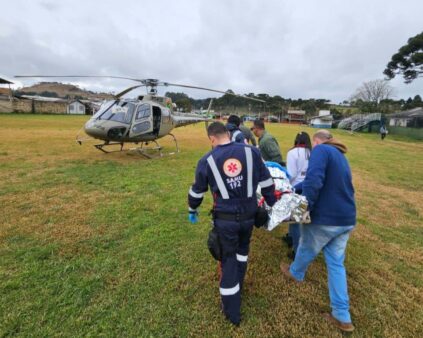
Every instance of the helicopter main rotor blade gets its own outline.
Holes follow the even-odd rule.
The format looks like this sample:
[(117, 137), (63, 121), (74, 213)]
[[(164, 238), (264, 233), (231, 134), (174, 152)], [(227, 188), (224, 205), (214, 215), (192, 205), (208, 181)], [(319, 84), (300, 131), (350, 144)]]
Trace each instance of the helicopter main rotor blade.
[(138, 85), (130, 87), (115, 95), (115, 98), (118, 99), (122, 96), (131, 91), (137, 88), (142, 87), (145, 85)]
[[(138, 79), (126, 77), (119, 76), (97, 75), (15, 75), (14, 78), (103, 78), (120, 79), (133, 81), (142, 83), (143, 85), (148, 86), (153, 88), (159, 86), (170, 86), (188, 88), (203, 90), (207, 91), (239, 97), (254, 101), (259, 102), (265, 103), (266, 101), (244, 95), (241, 95), (225, 91), (217, 90), (204, 87), (195, 86), (180, 84), (170, 83), (166, 82), (162, 82), (156, 79)], [(133, 89), (140, 87), (141, 86), (135, 86), (131, 87), (116, 95), (117, 98), (125, 94)]]
[(171, 86), (189, 88), (198, 89), (208, 91), (225, 94), (243, 98), (259, 102), (265, 103), (266, 101), (260, 99), (249, 97), (245, 95), (241, 95), (224, 91), (217, 90), (203, 87), (193, 86), (180, 84), (176, 84), (164, 82), (163, 81), (162, 85), (167, 86)]
[(120, 79), (129, 80), (143, 83), (146, 81), (143, 79), (138, 79), (125, 77), (117, 76), (96, 75), (16, 75), (13, 77), (18, 78), (103, 78)]

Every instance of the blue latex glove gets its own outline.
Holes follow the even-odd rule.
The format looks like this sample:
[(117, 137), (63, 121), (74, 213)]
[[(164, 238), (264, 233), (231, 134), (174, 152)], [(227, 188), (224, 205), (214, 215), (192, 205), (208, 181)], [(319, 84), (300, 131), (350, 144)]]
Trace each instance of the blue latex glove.
[(198, 213), (197, 211), (191, 212), (193, 211), (189, 212), (189, 215), (188, 220), (193, 224), (197, 223), (198, 221)]

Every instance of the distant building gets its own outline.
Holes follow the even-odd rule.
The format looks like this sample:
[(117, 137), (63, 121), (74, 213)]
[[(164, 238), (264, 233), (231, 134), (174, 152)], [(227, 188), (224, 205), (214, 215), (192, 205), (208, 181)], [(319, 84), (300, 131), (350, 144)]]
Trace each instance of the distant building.
[(77, 100), (70, 102), (67, 108), (67, 112), (68, 114), (72, 114), (85, 115), (86, 113), (86, 107), (81, 101)]
[(301, 124), (305, 123), (306, 119), (305, 118), (305, 111), (303, 110), (288, 110), (287, 115), (287, 122), (290, 123), (294, 123)]
[(3, 78), (0, 78), (0, 84), (12, 84), (14, 83)]
[(319, 115), (317, 116), (329, 116), (330, 114), (330, 110), (319, 110)]
[(0, 95), (6, 96), (7, 97), (11, 96), (11, 92), (9, 88), (0, 88)]
[(15, 97), (10, 101), (10, 105), (7, 110), (1, 107), (0, 106), (0, 111), (5, 112), (10, 112), (47, 114), (65, 114), (67, 109), (68, 103), (64, 100), (54, 100), (56, 101), (39, 99), (35, 97), (21, 97)]
[(3, 95), (9, 98), (13, 97), (12, 96), (12, 92), (10, 86), (10, 85), (14, 83), (5, 79), (0, 77), (0, 86), (3, 85), (8, 85), (8, 88), (0, 88), (0, 95)]
[(311, 118), (310, 121), (310, 126), (316, 128), (332, 128), (333, 118), (332, 114), (331, 116), (329, 110), (319, 110), (319, 115)]
[(404, 127), (419, 128), (423, 128), (423, 107), (419, 107), (413, 109), (392, 114), (387, 117), (389, 121), (389, 126), (396, 127)]

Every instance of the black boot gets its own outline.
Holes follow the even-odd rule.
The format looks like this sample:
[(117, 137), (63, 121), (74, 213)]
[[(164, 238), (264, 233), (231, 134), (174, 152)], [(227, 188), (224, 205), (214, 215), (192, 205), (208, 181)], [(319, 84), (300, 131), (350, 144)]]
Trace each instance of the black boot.
[(291, 252), (287, 254), (288, 258), (290, 258), (293, 262), (295, 259), (295, 254), (296, 254), (294, 250), (291, 251)]
[(292, 237), (288, 234), (286, 234), (286, 235), (282, 237), (283, 243), (284, 241), (287, 245), (289, 249), (290, 248), (293, 246), (293, 242)]
[(230, 323), (237, 327), (241, 326), (240, 325), (241, 319), (238, 321), (234, 321), (226, 314), (224, 310), (224, 306), (222, 302), (220, 302), (220, 310), (221, 312)]

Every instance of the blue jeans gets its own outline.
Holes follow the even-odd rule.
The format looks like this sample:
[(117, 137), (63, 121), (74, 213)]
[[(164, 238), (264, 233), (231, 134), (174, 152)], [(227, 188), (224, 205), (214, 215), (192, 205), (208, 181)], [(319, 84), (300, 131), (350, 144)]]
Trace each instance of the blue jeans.
[(351, 323), (351, 317), (349, 311), (349, 299), (347, 285), (346, 271), (344, 265), (345, 254), (347, 243), (350, 233), (354, 226), (332, 226), (305, 224), (301, 226), (301, 235), (298, 249), (294, 261), (290, 267), (290, 272), (295, 279), (302, 281), (309, 265), (322, 250), (323, 251), (328, 273), (328, 283), (330, 303), (332, 310), (332, 316), (342, 322)]
[(294, 224), (289, 224), (288, 233), (290, 237), (291, 235), (293, 246), (293, 250), (296, 254), (298, 248), (300, 236), (300, 224), (296, 223), (292, 223)]

